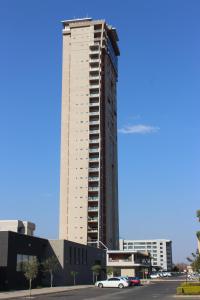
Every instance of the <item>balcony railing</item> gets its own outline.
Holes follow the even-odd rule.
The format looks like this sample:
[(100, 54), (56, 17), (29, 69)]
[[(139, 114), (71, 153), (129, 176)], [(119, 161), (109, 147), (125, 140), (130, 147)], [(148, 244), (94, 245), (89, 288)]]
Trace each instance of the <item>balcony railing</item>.
[(88, 180), (91, 181), (99, 181), (99, 177), (89, 177)]
[(132, 262), (132, 258), (128, 259), (115, 259), (109, 258), (109, 262)]
[(97, 233), (98, 231), (98, 229), (88, 229), (88, 233)]
[(94, 103), (89, 103), (90, 108), (91, 107), (95, 107), (95, 106), (99, 107), (99, 102), (92, 102)]
[(92, 76), (91, 74), (89, 77), (89, 79), (92, 80), (99, 80), (99, 73), (98, 75), (96, 74)]
[(99, 124), (99, 120), (95, 120), (97, 121), (89, 121), (89, 124), (92, 125), (98, 125)]
[(91, 82), (89, 88), (90, 90), (95, 89), (99, 89), (99, 83), (97, 84), (91, 84)]
[(90, 50), (90, 54), (91, 56), (93, 55), (97, 55), (101, 52), (100, 51), (99, 49), (94, 49), (96, 50)]
[[(96, 67), (95, 66), (93, 67), (90, 66), (89, 71), (92, 72), (90, 71), (94, 72), (98, 72), (102, 70), (101, 69), (100, 66)], [(90, 72), (90, 74), (91, 74), (91, 73)]]
[(99, 148), (94, 148), (96, 149), (89, 149), (89, 153), (96, 153), (97, 152), (98, 153), (99, 152)]
[(88, 221), (91, 222), (98, 222), (98, 218), (97, 217), (93, 218), (90, 218), (89, 216)]
[(100, 94), (98, 93), (93, 93), (89, 95), (90, 98), (94, 98), (99, 97)]
[(88, 201), (92, 201), (90, 202), (95, 201), (99, 201), (99, 198), (97, 197), (88, 197)]
[(88, 191), (99, 191), (99, 187), (88, 187)]
[(91, 168), (90, 166), (89, 171), (90, 172), (98, 172), (99, 171), (99, 167), (97, 168)]
[(94, 162), (92, 161), (97, 162), (99, 161), (99, 157), (94, 157), (96, 158), (89, 158), (89, 161)]
[(90, 138), (89, 143), (99, 143), (99, 139), (91, 139)]
[(98, 130), (91, 130), (90, 128), (90, 134), (99, 134), (100, 131)]
[(98, 211), (98, 207), (88, 207), (88, 211)]
[(92, 57), (89, 61), (90, 64), (95, 63), (99, 63), (100, 61), (100, 59), (98, 58), (92, 59)]
[(90, 116), (95, 115), (99, 116), (97, 115), (99, 115), (99, 111), (94, 111), (96, 112), (89, 112), (89, 114)]

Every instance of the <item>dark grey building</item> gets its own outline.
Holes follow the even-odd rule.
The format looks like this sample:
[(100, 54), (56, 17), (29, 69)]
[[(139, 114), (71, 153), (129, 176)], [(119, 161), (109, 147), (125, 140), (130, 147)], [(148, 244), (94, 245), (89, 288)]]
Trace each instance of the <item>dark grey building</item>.
[[(73, 279), (70, 274), (72, 270), (77, 272), (76, 279), (76, 284), (88, 284), (93, 282), (93, 274), (91, 269), (94, 264), (100, 264), (102, 268), (102, 271), (99, 277), (104, 278), (105, 274), (106, 258), (105, 251), (100, 249), (64, 240), (49, 241), (46, 239), (21, 234), (9, 231), (5, 232), (0, 232), (0, 290), (19, 289), (28, 288), (28, 283), (25, 277), (22, 269), (23, 263), (29, 260), (33, 257), (36, 257), (41, 264), (47, 257), (54, 255), (57, 257), (59, 263), (57, 271), (54, 276), (54, 284), (58, 286), (61, 285), (69, 285), (73, 284)], [(49, 285), (49, 275), (40, 270), (36, 279), (33, 283), (34, 287), (41, 285)]]

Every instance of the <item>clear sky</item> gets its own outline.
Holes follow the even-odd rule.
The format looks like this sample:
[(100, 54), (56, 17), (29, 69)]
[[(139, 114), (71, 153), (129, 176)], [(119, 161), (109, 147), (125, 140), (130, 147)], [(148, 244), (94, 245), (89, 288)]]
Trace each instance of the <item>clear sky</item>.
[(120, 218), (120, 236), (127, 239), (168, 238), (173, 240), (174, 262), (183, 261), (187, 255), (197, 247), (195, 233), (200, 227), (195, 216), (196, 210), (200, 208), (200, 40), (200, 0), (148, 0), (100, 1), (78, 0), (74, 1), (60, 0), (0, 0), (0, 200), (0, 219), (27, 219), (37, 224), (37, 235), (56, 239), (58, 232), (60, 128), (61, 88), (62, 29), (60, 20), (87, 16), (104, 19), (118, 29), (121, 53), (119, 63), (118, 106), (119, 149), (119, 196)]

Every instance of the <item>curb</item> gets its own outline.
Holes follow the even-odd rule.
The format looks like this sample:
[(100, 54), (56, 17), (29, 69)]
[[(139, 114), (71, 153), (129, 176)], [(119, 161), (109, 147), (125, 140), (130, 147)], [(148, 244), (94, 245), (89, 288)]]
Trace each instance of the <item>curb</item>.
[[(4, 300), (7, 299), (25, 298), (30, 299), (41, 295), (56, 294), (71, 291), (79, 290), (81, 289), (94, 288), (94, 286), (92, 285), (88, 285), (86, 286), (81, 286), (73, 287), (75, 286), (65, 287), (66, 288), (56, 290), (56, 289), (56, 287), (52, 289), (55, 289), (55, 290), (48, 290), (44, 291), (43, 289), (33, 289), (31, 294), (31, 298), (29, 298), (29, 294), (28, 296), (29, 290), (22, 290), (20, 295), (20, 291), (6, 292), (0, 292), (0, 299)], [(16, 295), (13, 294), (17, 293), (16, 294)]]
[(200, 298), (200, 295), (174, 295), (173, 298), (180, 298), (180, 299), (184, 298), (188, 299), (186, 298)]

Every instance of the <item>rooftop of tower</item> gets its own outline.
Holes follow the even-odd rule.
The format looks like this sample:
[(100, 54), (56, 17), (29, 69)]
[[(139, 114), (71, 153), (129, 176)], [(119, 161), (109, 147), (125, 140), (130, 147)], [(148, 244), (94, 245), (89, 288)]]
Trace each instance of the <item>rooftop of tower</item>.
[[(94, 20), (91, 18), (88, 17), (84, 18), (77, 18), (66, 20), (61, 21), (63, 25), (64, 31), (68, 26), (71, 27), (77, 27), (81, 25), (85, 26), (89, 26), (91, 23), (94, 24), (105, 24), (110, 38), (114, 47), (116, 54), (116, 55), (120, 55), (120, 53), (119, 48), (117, 43), (119, 40), (116, 28), (110, 25), (108, 25), (104, 19)], [(79, 23), (81, 24), (78, 24)]]

